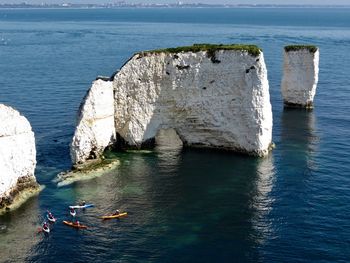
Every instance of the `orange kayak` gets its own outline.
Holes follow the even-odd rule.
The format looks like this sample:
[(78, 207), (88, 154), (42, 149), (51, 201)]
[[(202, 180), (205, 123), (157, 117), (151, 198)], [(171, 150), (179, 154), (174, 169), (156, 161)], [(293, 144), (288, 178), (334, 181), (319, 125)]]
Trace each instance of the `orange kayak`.
[(125, 213), (120, 213), (116, 215), (111, 215), (101, 216), (100, 218), (105, 220), (108, 219), (112, 219), (119, 218), (127, 216), (127, 212), (123, 212)]
[(79, 225), (73, 222), (65, 221), (63, 221), (64, 224), (70, 226), (74, 228), (83, 229), (87, 229), (88, 227), (84, 225), (80, 224)]

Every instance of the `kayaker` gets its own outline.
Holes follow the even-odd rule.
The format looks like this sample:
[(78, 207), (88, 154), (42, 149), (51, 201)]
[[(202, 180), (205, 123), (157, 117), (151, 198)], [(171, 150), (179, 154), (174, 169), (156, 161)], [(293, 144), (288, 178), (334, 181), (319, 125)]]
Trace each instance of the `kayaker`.
[(47, 230), (48, 229), (48, 225), (46, 221), (43, 223), (43, 229)]
[(80, 222), (78, 220), (74, 223), (78, 226), (80, 225)]
[(51, 212), (49, 210), (48, 212), (48, 216), (50, 219), (54, 219), (54, 218)]
[(82, 206), (85, 206), (86, 202), (84, 201), (80, 202), (81, 207)]
[(120, 210), (118, 208), (115, 212), (115, 213), (112, 214), (114, 215), (119, 215), (120, 214)]

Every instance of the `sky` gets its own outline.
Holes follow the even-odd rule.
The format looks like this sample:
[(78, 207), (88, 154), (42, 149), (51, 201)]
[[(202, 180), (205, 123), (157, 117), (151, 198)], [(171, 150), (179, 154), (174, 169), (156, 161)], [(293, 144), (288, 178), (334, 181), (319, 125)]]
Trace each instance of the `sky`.
[[(186, 3), (196, 3), (219, 4), (303, 4), (326, 5), (330, 4), (335, 5), (350, 5), (350, 0), (124, 0), (125, 2), (130, 3), (175, 3), (179, 1)], [(71, 3), (111, 3), (120, 1), (122, 0), (0, 0), (0, 3), (22, 3), (20, 2), (33, 3), (38, 4), (43, 2), (48, 3), (62, 3), (66, 2)]]

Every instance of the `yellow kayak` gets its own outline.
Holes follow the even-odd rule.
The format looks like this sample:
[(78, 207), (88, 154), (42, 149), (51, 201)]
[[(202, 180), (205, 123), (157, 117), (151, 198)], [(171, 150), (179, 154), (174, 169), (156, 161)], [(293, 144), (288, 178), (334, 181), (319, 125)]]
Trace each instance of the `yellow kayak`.
[(113, 219), (127, 216), (127, 212), (123, 212), (125, 213), (120, 213), (116, 215), (108, 215), (100, 217), (102, 219)]
[(70, 226), (74, 228), (83, 229), (87, 229), (88, 227), (84, 225), (75, 223), (76, 222), (63, 221), (64, 224)]

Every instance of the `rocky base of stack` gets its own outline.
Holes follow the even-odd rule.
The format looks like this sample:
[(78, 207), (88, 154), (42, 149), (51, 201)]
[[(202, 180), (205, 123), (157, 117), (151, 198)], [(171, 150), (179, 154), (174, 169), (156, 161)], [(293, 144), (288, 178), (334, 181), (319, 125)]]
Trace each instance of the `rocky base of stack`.
[(17, 208), (26, 201), (30, 198), (38, 194), (43, 188), (38, 184), (33, 176), (30, 176), (26, 177), (22, 177), (17, 180), (17, 182), (16, 186), (12, 187), (7, 193), (0, 197), (0, 214), (2, 214), (15, 209)]
[(286, 101), (284, 101), (284, 107), (287, 108), (294, 108), (303, 109), (312, 110), (314, 107), (313, 102), (309, 102), (305, 104), (294, 103)]
[(58, 187), (66, 186), (79, 181), (86, 181), (104, 175), (113, 169), (119, 166), (120, 163), (119, 160), (114, 159), (110, 159), (98, 158), (100, 159), (88, 160), (83, 164), (73, 166), (73, 170), (59, 173), (54, 180)]
[(9, 106), (0, 103), (0, 214), (18, 207), (30, 197), (39, 192), (40, 188), (34, 175), (36, 163), (36, 158), (35, 137), (30, 124), (28, 120), (16, 110)]

